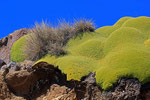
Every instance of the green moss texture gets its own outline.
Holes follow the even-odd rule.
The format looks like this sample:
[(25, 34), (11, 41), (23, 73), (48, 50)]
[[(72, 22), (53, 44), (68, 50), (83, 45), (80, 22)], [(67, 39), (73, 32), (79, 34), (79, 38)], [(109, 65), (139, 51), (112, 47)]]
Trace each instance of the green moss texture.
[[(138, 78), (140, 82), (144, 83), (149, 82), (150, 82), (150, 18), (142, 16), (142, 17), (133, 18), (131, 17), (124, 17), (122, 18), (112, 26), (105, 26), (98, 29), (94, 32), (89, 34), (90, 33), (86, 33), (82, 35), (84, 36), (79, 36), (74, 39), (71, 39), (68, 43), (66, 47), (66, 51), (68, 51), (68, 54), (58, 57), (48, 55), (45, 57), (39, 60), (38, 62), (43, 61), (45, 61), (51, 64), (53, 64), (57, 66), (66, 74), (67, 74), (67, 79), (69, 80), (73, 79), (75, 80), (79, 80), (90, 72), (96, 72), (96, 79), (97, 83), (102, 89), (106, 90), (110, 88), (116, 83), (119, 78), (124, 77), (129, 77)], [(17, 49), (19, 45), (17, 42), (21, 41), (17, 41), (14, 45), (12, 49), (12, 55), (14, 60), (18, 58), (15, 57), (19, 54), (14, 53), (14, 49), (16, 48)]]
[(24, 54), (23, 56), (23, 50), (24, 44), (26, 40), (26, 37), (29, 35), (26, 35), (22, 37), (16, 41), (13, 45), (11, 49), (11, 61), (16, 62), (23, 62), (25, 59), (26, 58)]

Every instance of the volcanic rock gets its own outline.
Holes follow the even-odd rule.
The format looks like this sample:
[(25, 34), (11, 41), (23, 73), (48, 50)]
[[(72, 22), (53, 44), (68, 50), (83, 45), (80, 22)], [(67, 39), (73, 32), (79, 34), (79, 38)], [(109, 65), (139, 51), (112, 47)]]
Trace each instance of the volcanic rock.
[(2, 60), (0, 58), (0, 69), (3, 65), (7, 64)]
[(104, 92), (103, 94), (103, 98), (107, 99), (109, 98), (111, 100), (111, 99), (116, 100), (138, 100), (138, 98), (140, 94), (141, 87), (141, 83), (136, 79), (121, 78), (118, 82), (118, 84), (114, 89), (114, 90), (108, 92)]

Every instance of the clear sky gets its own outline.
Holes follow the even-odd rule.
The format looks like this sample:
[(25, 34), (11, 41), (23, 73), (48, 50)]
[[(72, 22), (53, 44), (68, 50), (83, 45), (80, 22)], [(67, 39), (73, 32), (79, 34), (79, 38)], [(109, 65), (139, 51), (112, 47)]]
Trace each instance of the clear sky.
[(0, 0), (0, 38), (6, 36), (16, 30), (23, 28), (30, 28), (33, 24), (34, 26), (34, 22), (41, 22), (42, 20), (46, 20), (54, 24), (58, 22), (56, 21), (61, 18), (62, 19), (63, 18), (67, 20), (68, 21), (72, 20), (74, 18), (81, 18), (83, 17), (89, 19), (93, 19), (93, 20), (96, 24), (97, 28), (103, 26), (112, 25), (120, 18), (126, 16), (136, 17), (139, 16), (149, 16), (150, 18), (150, 0)]

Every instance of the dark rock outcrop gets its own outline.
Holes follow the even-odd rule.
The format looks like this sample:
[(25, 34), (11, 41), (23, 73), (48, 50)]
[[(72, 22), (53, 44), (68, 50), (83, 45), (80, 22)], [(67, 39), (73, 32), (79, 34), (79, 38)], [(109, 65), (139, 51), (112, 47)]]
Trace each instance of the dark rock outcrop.
[(122, 79), (118, 81), (119, 83), (119, 84), (115, 89), (115, 91), (111, 94), (113, 94), (112, 97), (117, 100), (126, 99), (136, 99), (137, 100), (140, 93), (141, 85), (141, 83), (136, 79)]
[(0, 68), (4, 65), (6, 65), (6, 63), (2, 60), (0, 58)]
[(8, 41), (8, 37), (5, 37), (1, 39), (0, 42), (0, 47), (7, 46)]
[(93, 73), (89, 73), (89, 74), (81, 79), (81, 85), (84, 86), (85, 86), (85, 91), (86, 91), (84, 95), (84, 99), (87, 100), (97, 100), (101, 99), (101, 92), (99, 88), (96, 83), (96, 80), (95, 75), (97, 74)]
[(109, 98), (111, 100), (111, 99), (116, 100), (138, 100), (139, 98), (141, 87), (141, 83), (136, 79), (121, 78), (118, 82), (118, 85), (112, 90), (108, 92), (104, 92), (103, 94), (103, 98), (107, 99)]

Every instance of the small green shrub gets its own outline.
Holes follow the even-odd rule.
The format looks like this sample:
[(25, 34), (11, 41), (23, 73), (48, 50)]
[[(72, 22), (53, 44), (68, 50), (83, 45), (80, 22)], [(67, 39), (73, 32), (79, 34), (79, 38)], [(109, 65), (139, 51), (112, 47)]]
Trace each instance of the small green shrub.
[(25, 48), (23, 48), (25, 41), (26, 43), (26, 37), (27, 39), (28, 35), (26, 35), (22, 37), (14, 43), (11, 49), (11, 61), (16, 62), (23, 62), (26, 58), (26, 57), (23, 53), (23, 49)]

